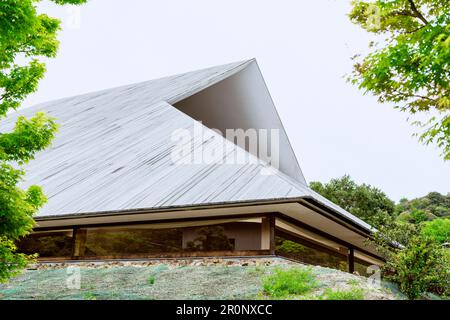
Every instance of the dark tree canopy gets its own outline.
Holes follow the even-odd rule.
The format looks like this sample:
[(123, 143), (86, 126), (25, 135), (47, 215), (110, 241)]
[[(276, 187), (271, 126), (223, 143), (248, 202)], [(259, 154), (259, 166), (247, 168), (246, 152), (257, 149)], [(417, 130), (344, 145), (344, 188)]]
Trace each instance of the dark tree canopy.
[(399, 204), (397, 204), (396, 209), (397, 213), (401, 216), (417, 214), (421, 212), (426, 216), (426, 220), (431, 220), (435, 218), (444, 217), (450, 217), (450, 195), (443, 195), (437, 192), (430, 192), (429, 194), (423, 197), (417, 198), (410, 200), (405, 199), (401, 199)]
[(369, 185), (365, 184), (358, 185), (352, 180), (350, 176), (346, 175), (341, 178), (331, 180), (327, 183), (315, 182), (311, 182), (310, 186), (312, 189), (349, 212), (369, 223), (373, 223), (373, 219), (379, 212), (384, 212), (390, 215), (394, 214), (395, 205), (393, 201), (388, 198), (385, 193), (378, 189)]

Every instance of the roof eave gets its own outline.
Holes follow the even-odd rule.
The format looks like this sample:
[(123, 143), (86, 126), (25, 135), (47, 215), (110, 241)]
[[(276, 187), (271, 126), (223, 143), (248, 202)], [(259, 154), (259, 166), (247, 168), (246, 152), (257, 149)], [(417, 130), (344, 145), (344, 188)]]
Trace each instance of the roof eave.
[(228, 202), (220, 202), (203, 204), (183, 205), (168, 206), (153, 208), (144, 208), (128, 210), (101, 211), (97, 212), (90, 212), (72, 213), (55, 215), (39, 216), (34, 219), (38, 222), (40, 221), (61, 220), (80, 218), (85, 218), (103, 216), (103, 217), (110, 216), (124, 215), (144, 213), (175, 211), (181, 211), (194, 210), (209, 209), (246, 206), (253, 205), (270, 205), (275, 204), (298, 203), (304, 205), (305, 201), (310, 203), (343, 222), (346, 223), (362, 232), (370, 237), (373, 232), (376, 231), (374, 228), (370, 229), (360, 224), (356, 221), (348, 218), (332, 208), (321, 202), (313, 196), (308, 195), (299, 197), (283, 198), (247, 200)]

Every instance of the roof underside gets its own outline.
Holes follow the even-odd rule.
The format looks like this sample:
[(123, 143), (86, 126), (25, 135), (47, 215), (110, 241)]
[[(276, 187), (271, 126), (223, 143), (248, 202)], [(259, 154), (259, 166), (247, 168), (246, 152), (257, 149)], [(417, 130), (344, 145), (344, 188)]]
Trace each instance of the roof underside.
[[(198, 92), (246, 68), (251, 61), (247, 61), (208, 69), (60, 100), (21, 110), (20, 114), (28, 117), (42, 110), (55, 117), (60, 125), (60, 129), (51, 147), (38, 155), (26, 168), (27, 173), (23, 188), (36, 183), (42, 186), (49, 200), (39, 213), (38, 217), (46, 217), (76, 214), (199, 205), (265, 200), (294, 199), (311, 197), (343, 216), (368, 229), (370, 226), (288, 176), (276, 170), (268, 170), (263, 162), (211, 130), (203, 127), (208, 136), (196, 137), (194, 127), (200, 123), (172, 106), (177, 102)], [(192, 153), (202, 146), (207, 153), (219, 155), (207, 162), (181, 164), (172, 162), (172, 152), (177, 142), (172, 139), (173, 132), (181, 128), (193, 132)], [(2, 128), (9, 130), (13, 127), (17, 114), (13, 114), (2, 122)], [(215, 150), (225, 150), (225, 159), (242, 159), (238, 163), (231, 161), (223, 161), (223, 153)]]

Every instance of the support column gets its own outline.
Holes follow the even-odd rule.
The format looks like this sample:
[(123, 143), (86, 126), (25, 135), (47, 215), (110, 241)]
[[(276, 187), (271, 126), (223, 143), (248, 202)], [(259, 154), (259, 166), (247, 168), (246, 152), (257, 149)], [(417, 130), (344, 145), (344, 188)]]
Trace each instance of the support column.
[(348, 248), (347, 261), (348, 267), (348, 271), (349, 273), (353, 273), (354, 271), (354, 249), (352, 248)]
[(72, 259), (77, 259), (84, 256), (86, 248), (87, 231), (86, 229), (82, 229), (74, 228), (73, 233), (73, 242), (72, 255)]
[(271, 215), (271, 216), (266, 217), (262, 218), (261, 233), (261, 250), (269, 250), (270, 254), (273, 255), (275, 254), (275, 217)]

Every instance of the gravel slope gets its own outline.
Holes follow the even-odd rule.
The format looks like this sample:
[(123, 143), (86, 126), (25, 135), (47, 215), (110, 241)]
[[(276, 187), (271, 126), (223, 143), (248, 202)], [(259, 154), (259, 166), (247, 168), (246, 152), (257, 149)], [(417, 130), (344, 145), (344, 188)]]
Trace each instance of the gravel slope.
[[(242, 259), (169, 260), (130, 262), (118, 262), (67, 264), (43, 264), (34, 266), (21, 275), (15, 278), (7, 284), (0, 284), (0, 299), (82, 299), (87, 300), (100, 299), (264, 299), (262, 292), (261, 279), (276, 268), (311, 267), (320, 285), (308, 298), (313, 298), (319, 295), (328, 288), (335, 290), (348, 290), (355, 287), (363, 289), (365, 299), (399, 299), (400, 295), (392, 293), (392, 288), (371, 286), (365, 278), (332, 269), (315, 266), (307, 266), (279, 258), (265, 258), (251, 259)], [(67, 284), (77, 286), (73, 273), (78, 271), (67, 267), (74, 266), (79, 267), (80, 281), (80, 288), (68, 288)]]

